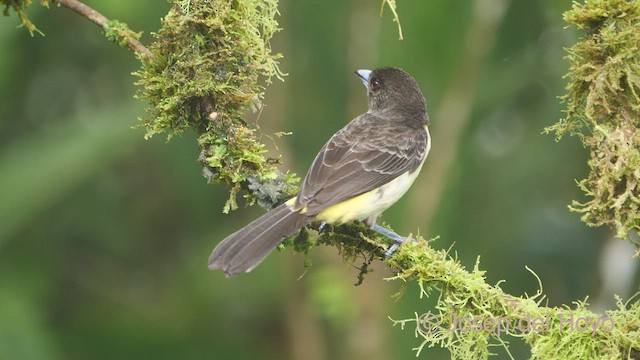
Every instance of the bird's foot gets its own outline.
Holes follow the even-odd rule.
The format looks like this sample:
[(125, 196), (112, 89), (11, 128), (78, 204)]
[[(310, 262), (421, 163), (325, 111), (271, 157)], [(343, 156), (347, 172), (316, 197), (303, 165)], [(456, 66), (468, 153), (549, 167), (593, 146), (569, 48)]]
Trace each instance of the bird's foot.
[(394, 242), (385, 253), (385, 257), (390, 257), (398, 248), (402, 244), (407, 241), (408, 237), (403, 237), (400, 235), (379, 225), (375, 224), (371, 229), (383, 235), (388, 237), (394, 241)]

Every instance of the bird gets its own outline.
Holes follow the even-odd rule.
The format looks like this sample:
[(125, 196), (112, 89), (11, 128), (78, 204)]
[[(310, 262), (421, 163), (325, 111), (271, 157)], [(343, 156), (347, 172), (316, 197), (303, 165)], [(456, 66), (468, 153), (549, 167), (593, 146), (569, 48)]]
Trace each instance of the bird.
[(404, 195), (419, 174), (431, 147), (426, 100), (414, 78), (401, 69), (393, 67), (384, 67), (373, 70), (360, 69), (355, 72), (367, 89), (368, 107), (366, 112), (356, 117), (331, 137), (317, 154), (302, 183), (298, 194), (227, 237), (216, 246), (209, 259), (208, 269), (222, 269), (227, 277), (252, 270), (285, 239), (299, 232), (301, 228), (313, 222), (322, 221), (322, 228), (326, 224), (340, 224), (358, 220), (364, 221), (373, 230), (395, 240), (385, 255), (389, 256), (407, 239), (375, 223), (377, 217)]

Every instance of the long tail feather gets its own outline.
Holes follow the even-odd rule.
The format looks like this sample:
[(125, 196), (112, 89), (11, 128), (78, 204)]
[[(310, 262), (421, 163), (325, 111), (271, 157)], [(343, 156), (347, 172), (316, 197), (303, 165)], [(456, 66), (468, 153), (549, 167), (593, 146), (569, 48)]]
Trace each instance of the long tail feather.
[(310, 218), (297, 212), (292, 212), (284, 203), (229, 236), (219, 243), (213, 251), (209, 259), (209, 269), (222, 269), (228, 277), (243, 272), (249, 272), (254, 268), (287, 237), (293, 235), (302, 227), (310, 222)]

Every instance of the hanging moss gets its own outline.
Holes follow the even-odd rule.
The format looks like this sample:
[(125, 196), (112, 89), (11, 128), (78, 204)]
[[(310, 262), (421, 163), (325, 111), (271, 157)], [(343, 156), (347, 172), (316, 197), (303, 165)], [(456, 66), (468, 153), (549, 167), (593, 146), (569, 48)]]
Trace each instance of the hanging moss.
[(147, 138), (159, 133), (167, 133), (169, 139), (188, 128), (196, 131), (201, 152), (200, 160), (205, 167), (204, 172), (209, 181), (224, 182), (229, 186), (231, 194), (224, 212), (237, 208), (236, 197), (242, 190), (249, 203), (257, 202), (267, 208), (294, 194), (298, 180), (295, 174), (283, 174), (274, 167), (280, 162), (280, 158), (266, 158), (264, 145), (257, 140), (255, 128), (244, 122), (243, 117), (249, 109), (258, 109), (261, 105), (264, 88), (260, 81), (269, 83), (273, 77), (281, 77), (277, 61), (281, 56), (270, 51), (269, 40), (278, 29), (275, 17), (277, 13), (277, 0), (252, 0), (212, 1), (202, 0), (173, 1), (174, 6), (163, 20), (162, 27), (155, 35), (156, 41), (149, 47), (153, 55), (142, 60), (142, 69), (135, 74), (140, 78), (138, 97), (150, 103), (149, 116), (143, 120)]
[[(3, 15), (5, 16), (9, 16), (10, 10), (16, 12), (19, 18), (20, 18), (21, 24), (20, 26), (26, 28), (33, 37), (35, 32), (44, 35), (31, 21), (28, 16), (27, 11), (28, 6), (31, 4), (31, 0), (0, 0), (0, 7), (4, 6)], [(47, 8), (52, 0), (41, 0), (40, 3)]]
[(568, 80), (567, 93), (561, 98), (567, 104), (566, 117), (545, 130), (555, 133), (558, 139), (567, 133), (579, 136), (590, 151), (591, 157), (588, 163), (591, 171), (587, 178), (579, 182), (579, 186), (586, 193), (587, 201), (583, 202), (574, 201), (570, 207), (574, 211), (582, 213), (582, 220), (590, 226), (607, 225), (615, 229), (618, 237), (625, 238), (629, 233), (640, 229), (640, 79), (640, 1), (614, 0), (589, 0), (582, 4), (574, 3), (573, 8), (564, 14), (564, 19), (585, 33), (584, 38), (567, 50), (571, 68), (566, 76)]

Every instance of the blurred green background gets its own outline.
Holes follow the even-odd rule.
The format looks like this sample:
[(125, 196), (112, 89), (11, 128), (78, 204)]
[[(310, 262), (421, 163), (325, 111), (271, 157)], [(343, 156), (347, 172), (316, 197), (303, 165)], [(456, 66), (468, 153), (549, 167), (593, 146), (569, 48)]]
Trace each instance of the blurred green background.
[[(188, 132), (168, 143), (161, 135), (145, 142), (142, 129), (133, 129), (145, 106), (133, 99), (136, 61), (130, 52), (107, 42), (96, 26), (65, 8), (31, 6), (31, 18), (46, 35), (30, 37), (13, 14), (0, 20), (0, 320), (0, 359), (214, 358), (219, 359), (410, 359), (420, 342), (413, 330), (394, 327), (388, 318), (403, 319), (432, 310), (433, 300), (419, 300), (416, 285), (409, 285), (399, 302), (390, 297), (404, 286), (398, 281), (384, 281), (392, 274), (379, 263), (361, 286), (353, 287), (358, 271), (341, 260), (335, 248), (317, 248), (312, 253), (313, 266), (304, 276), (303, 258), (288, 251), (273, 254), (253, 273), (226, 280), (221, 272), (207, 271), (206, 260), (217, 242), (261, 213), (261, 208), (241, 209), (227, 216), (220, 213), (227, 195), (223, 186), (208, 186), (201, 174), (194, 134)], [(586, 228), (565, 206), (581, 196), (573, 180), (585, 177), (587, 153), (575, 137), (556, 143), (551, 135), (541, 135), (542, 129), (562, 116), (561, 96), (567, 66), (562, 48), (573, 44), (578, 33), (564, 27), (562, 12), (570, 7), (571, 0), (400, 1), (398, 5), (405, 39), (401, 41), (388, 9), (381, 20), (378, 1), (353, 0), (313, 1), (281, 0), (279, 21), (283, 29), (272, 41), (273, 50), (285, 54), (280, 68), (290, 76), (268, 88), (262, 115), (247, 114), (247, 122), (257, 121), (267, 144), (285, 157), (285, 167), (303, 175), (318, 149), (340, 127), (367, 108), (365, 92), (352, 70), (389, 65), (404, 68), (416, 78), (427, 98), (432, 122), (433, 147), (422, 174), (410, 192), (382, 218), (399, 232), (441, 237), (433, 246), (452, 249), (469, 269), (479, 255), (490, 284), (505, 279), (504, 290), (515, 295), (536, 293), (537, 281), (524, 267), (529, 265), (541, 278), (551, 307), (590, 297), (594, 310), (612, 308), (613, 293), (627, 297), (638, 288), (638, 266), (625, 242), (611, 239), (610, 230)], [(170, 5), (161, 0), (86, 1), (109, 18), (116, 18), (145, 33), (142, 41), (148, 43)], [(509, 339), (514, 358), (526, 358), (528, 349), (517, 339)], [(432, 359), (448, 359), (447, 350), (432, 348), (420, 356)], [(278, 131), (293, 131), (293, 135), (272, 141), (268, 135)], [(503, 349), (494, 349), (499, 358), (507, 357)]]

